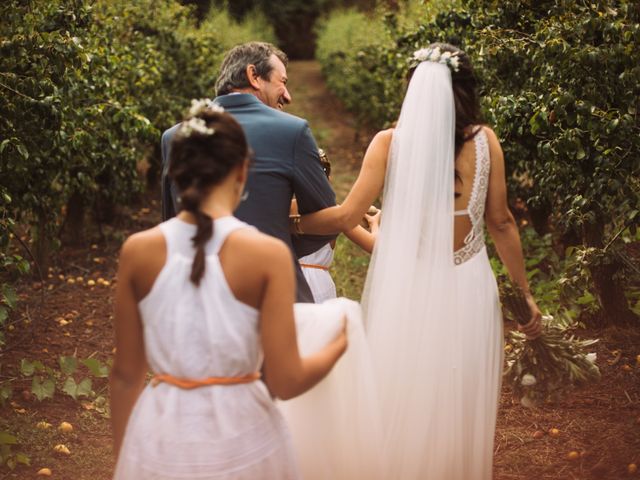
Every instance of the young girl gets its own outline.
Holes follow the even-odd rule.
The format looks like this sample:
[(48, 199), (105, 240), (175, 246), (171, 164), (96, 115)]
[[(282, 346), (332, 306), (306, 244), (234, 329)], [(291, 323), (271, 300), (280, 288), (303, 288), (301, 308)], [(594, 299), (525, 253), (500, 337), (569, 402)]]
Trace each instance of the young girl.
[[(321, 303), (337, 296), (336, 287), (329, 270), (333, 262), (336, 243), (335, 240), (326, 244), (318, 250), (299, 259), (304, 276), (310, 287), (315, 303)], [(379, 227), (380, 211), (372, 206), (365, 216), (370, 231), (359, 225), (343, 234), (367, 253), (372, 253)], [(331, 165), (323, 149), (318, 149), (323, 169), (330, 181), (331, 178)], [(298, 215), (295, 199), (292, 203), (291, 214)]]
[[(119, 454), (114, 479), (299, 479), (290, 437), (281, 415), (273, 403), (272, 395), (284, 399), (295, 397), (321, 381), (345, 350), (347, 342), (344, 327), (314, 354), (300, 358), (293, 319), (294, 275), (289, 249), (281, 242), (260, 232), (231, 216), (240, 200), (248, 172), (248, 148), (240, 125), (218, 107), (203, 104), (183, 123), (173, 142), (170, 176), (181, 192), (182, 211), (177, 217), (127, 239), (121, 251), (115, 306), (116, 355), (111, 377), (111, 403), (115, 451)], [(153, 380), (145, 386), (147, 370), (153, 371)]]

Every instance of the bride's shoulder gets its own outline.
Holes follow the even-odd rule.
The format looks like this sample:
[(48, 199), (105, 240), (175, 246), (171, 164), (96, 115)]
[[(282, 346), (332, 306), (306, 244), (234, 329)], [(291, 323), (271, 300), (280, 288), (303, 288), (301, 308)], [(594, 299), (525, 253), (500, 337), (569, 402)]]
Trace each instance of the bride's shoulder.
[(372, 140), (371, 144), (376, 145), (387, 148), (390, 144), (393, 137), (394, 128), (390, 128), (388, 129), (379, 131)]
[(486, 136), (488, 140), (489, 144), (498, 144), (500, 143), (498, 137), (494, 131), (489, 125), (484, 124), (476, 127), (476, 129), (484, 133)]
[(390, 142), (393, 136), (394, 130), (396, 130), (392, 127), (378, 132), (375, 137), (378, 138), (383, 141)]

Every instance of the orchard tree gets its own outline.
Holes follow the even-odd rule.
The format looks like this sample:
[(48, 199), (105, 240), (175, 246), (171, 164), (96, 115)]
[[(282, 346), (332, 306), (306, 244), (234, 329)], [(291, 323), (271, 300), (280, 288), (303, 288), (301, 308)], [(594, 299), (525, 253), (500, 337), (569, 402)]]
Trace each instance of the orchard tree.
[(640, 94), (640, 53), (635, 46), (640, 42), (640, 5), (630, 1), (615, 1), (583, 3), (570, 1), (536, 2), (506, 1), (498, 9), (493, 2), (470, 2), (480, 7), (474, 17), (474, 26), (480, 29), (474, 50), (481, 63), (488, 103), (492, 118), (505, 142), (507, 155), (530, 207), (549, 213), (546, 223), (566, 241), (564, 247), (577, 246), (590, 274), (597, 297), (609, 320), (615, 323), (636, 322), (638, 317), (630, 310), (624, 291), (626, 275), (634, 275), (624, 241), (635, 237), (640, 201), (640, 120), (638, 113)]

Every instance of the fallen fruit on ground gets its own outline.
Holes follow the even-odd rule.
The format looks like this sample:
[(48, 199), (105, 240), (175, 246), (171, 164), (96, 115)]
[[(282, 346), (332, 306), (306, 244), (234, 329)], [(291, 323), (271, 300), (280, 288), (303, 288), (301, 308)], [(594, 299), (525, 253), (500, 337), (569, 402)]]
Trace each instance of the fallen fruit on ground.
[(73, 426), (69, 423), (65, 421), (62, 421), (58, 427), (58, 430), (64, 433), (67, 433), (73, 431)]
[(52, 473), (51, 469), (47, 468), (41, 468), (37, 473), (37, 475), (42, 476), (51, 476), (52, 474)]
[(67, 446), (63, 444), (59, 444), (54, 447), (54, 451), (57, 453), (63, 454), (66, 455), (70, 455), (71, 452), (70, 451)]
[(627, 472), (630, 474), (633, 474), (637, 472), (638, 470), (638, 468), (636, 464), (632, 463), (630, 464), (629, 464), (627, 468)]
[(40, 421), (36, 423), (36, 428), (46, 430), (44, 429), (48, 429), (52, 427), (52, 424), (49, 423), (45, 421)]
[(538, 439), (542, 438), (545, 434), (543, 431), (539, 430), (535, 431), (532, 436), (534, 437), (532, 438)]
[(567, 459), (572, 461), (576, 460), (580, 458), (580, 456), (579, 452), (575, 451), (572, 451), (567, 454)]
[(551, 428), (549, 431), (549, 435), (552, 437), (557, 437), (560, 435), (560, 431), (556, 428)]

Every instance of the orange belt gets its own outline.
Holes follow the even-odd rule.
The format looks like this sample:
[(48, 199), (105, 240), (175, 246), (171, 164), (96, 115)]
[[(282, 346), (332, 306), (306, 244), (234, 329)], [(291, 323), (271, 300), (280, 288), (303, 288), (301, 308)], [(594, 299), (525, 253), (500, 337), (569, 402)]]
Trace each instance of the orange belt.
[(327, 271), (329, 270), (329, 267), (318, 265), (310, 264), (300, 263), (300, 266), (304, 268), (310, 268), (322, 270)]
[(151, 384), (154, 388), (160, 383), (166, 383), (184, 389), (192, 389), (206, 386), (217, 385), (229, 385), (249, 383), (257, 380), (261, 378), (261, 375), (258, 371), (253, 373), (238, 377), (210, 377), (198, 380), (180, 378), (167, 374), (155, 374), (151, 380)]

